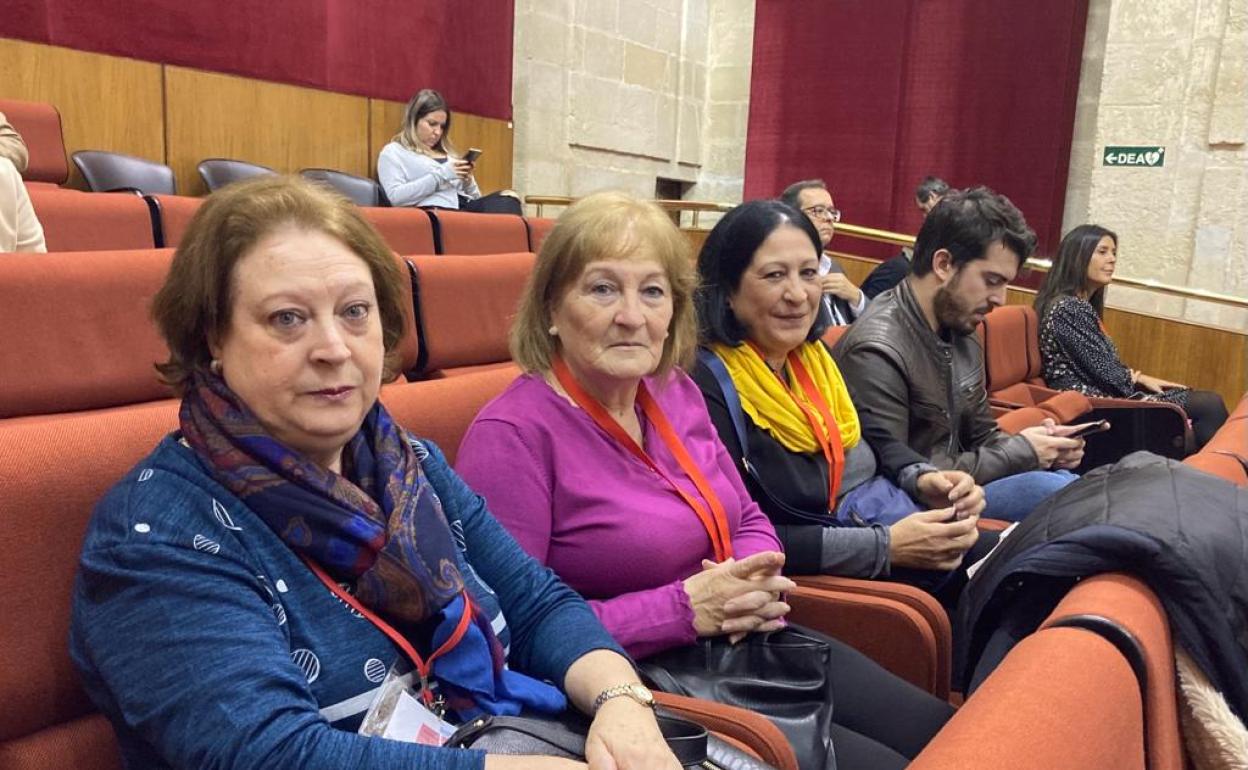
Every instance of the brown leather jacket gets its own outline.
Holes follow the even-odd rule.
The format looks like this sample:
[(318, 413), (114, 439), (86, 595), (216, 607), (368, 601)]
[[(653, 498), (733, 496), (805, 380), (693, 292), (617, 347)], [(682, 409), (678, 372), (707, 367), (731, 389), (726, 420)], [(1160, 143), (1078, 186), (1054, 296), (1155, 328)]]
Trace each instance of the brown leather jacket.
[(937, 468), (965, 470), (981, 484), (1009, 475), (1038, 468), (1038, 457), (1025, 437), (1004, 433), (997, 425), (989, 409), (984, 380), (982, 351), (975, 336), (948, 335), (948, 340), (932, 331), (923, 315), (908, 279), (877, 296), (835, 346), (833, 355), (849, 387), (852, 400), (864, 422), (871, 430), (884, 431), (928, 458)]

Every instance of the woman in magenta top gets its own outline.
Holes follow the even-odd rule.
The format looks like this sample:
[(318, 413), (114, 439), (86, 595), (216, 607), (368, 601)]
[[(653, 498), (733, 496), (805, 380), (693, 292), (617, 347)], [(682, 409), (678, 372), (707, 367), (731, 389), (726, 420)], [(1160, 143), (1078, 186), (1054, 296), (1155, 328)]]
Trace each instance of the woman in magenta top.
[[(698, 387), (677, 367), (692, 355), (697, 337), (691, 294), (696, 282), (686, 240), (659, 208), (612, 192), (587, 197), (568, 209), (545, 241), (512, 332), (512, 355), (526, 373), (483, 409), (465, 435), (456, 468), (522, 546), (588, 599), (606, 628), (634, 657), (641, 658), (706, 637), (779, 629), (789, 608), (781, 596), (794, 585), (779, 574), (784, 560), (773, 527), (747, 493), (711, 422)], [(903, 768), (952, 713), (948, 705), (896, 678), (849, 647), (832, 642), (835, 693), (834, 739), (838, 767)]]

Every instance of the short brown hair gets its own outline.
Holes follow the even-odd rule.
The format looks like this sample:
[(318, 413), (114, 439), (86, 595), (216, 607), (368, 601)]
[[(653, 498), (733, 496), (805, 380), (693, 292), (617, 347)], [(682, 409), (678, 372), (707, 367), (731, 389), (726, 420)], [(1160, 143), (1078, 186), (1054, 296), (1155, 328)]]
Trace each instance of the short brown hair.
[(550, 336), (551, 311), (592, 261), (652, 257), (661, 264), (671, 286), (674, 313), (656, 373), (663, 376), (675, 366), (690, 364), (696, 345), (696, 321), (692, 300), (696, 276), (687, 239), (659, 207), (620, 192), (601, 192), (579, 200), (565, 211), (543, 243), (511, 331), (510, 346), (513, 359), (527, 372), (546, 372), (557, 349), (557, 338)]
[(352, 202), (332, 191), (296, 176), (265, 176), (227, 186), (209, 196), (196, 213), (174, 255), (167, 279), (153, 300), (152, 317), (170, 349), (170, 360), (156, 366), (164, 381), (181, 394), (193, 372), (207, 371), (211, 360), (210, 341), (218, 340), (229, 325), (233, 298), (232, 276), (236, 265), (262, 238), (280, 227), (290, 225), (326, 234), (340, 241), (368, 266), (374, 283), (387, 357), (387, 379), (395, 374), (394, 354), (405, 329), (404, 295), (400, 281), (406, 280), (393, 253)]

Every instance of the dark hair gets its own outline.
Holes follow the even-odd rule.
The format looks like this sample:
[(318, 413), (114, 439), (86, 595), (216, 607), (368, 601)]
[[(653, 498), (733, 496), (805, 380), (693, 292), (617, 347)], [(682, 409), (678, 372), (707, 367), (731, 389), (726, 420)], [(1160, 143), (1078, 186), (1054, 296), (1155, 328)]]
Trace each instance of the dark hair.
[(918, 202), (925, 205), (933, 195), (943, 197), (949, 192), (950, 187), (945, 181), (935, 176), (926, 176), (915, 189), (915, 197)]
[[(1118, 236), (1114, 232), (1096, 224), (1084, 224), (1073, 229), (1063, 237), (1049, 270), (1044, 277), (1033, 304), (1038, 316), (1041, 320), (1051, 303), (1059, 297), (1067, 295), (1079, 295), (1087, 284), (1087, 275), (1089, 263), (1101, 239), (1106, 236), (1110, 237), (1117, 248)], [(1091, 294), (1088, 300), (1095, 310), (1098, 317), (1103, 315), (1105, 287), (1101, 287)]]
[(210, 195), (195, 213), (175, 253), (165, 282), (153, 299), (152, 316), (170, 351), (169, 360), (156, 366), (164, 382), (181, 395), (194, 371), (208, 372), (211, 359), (210, 341), (219, 340), (229, 325), (234, 298), (233, 277), (236, 264), (264, 237), (283, 226), (292, 226), (334, 237), (368, 265), (378, 302), (387, 368), (382, 378), (389, 379), (397, 372), (397, 349), (404, 332), (411, 303), (404, 301), (402, 282), (407, 280), (390, 248), (352, 202), (327, 188), (297, 176), (266, 175), (229, 185)]
[(950, 192), (927, 216), (917, 236), (911, 266), (911, 273), (919, 278), (931, 272), (934, 253), (941, 249), (949, 250), (955, 269), (984, 257), (990, 245), (998, 241), (1017, 254), (1019, 266), (1034, 252), (1037, 238), (1017, 208), (1004, 196), (981, 186), (975, 188)]
[(783, 190), (778, 199), (781, 202), (797, 210), (801, 210), (800, 199), (801, 193), (809, 189), (818, 189), (827, 190), (827, 184), (821, 179), (811, 179), (797, 182), (790, 185)]
[[(747, 332), (729, 306), (728, 298), (738, 290), (743, 276), (759, 247), (778, 228), (787, 224), (801, 229), (810, 240), (816, 257), (821, 253), (822, 247), (818, 232), (808, 218), (795, 208), (783, 202), (774, 200), (757, 200), (741, 204), (729, 211), (711, 230), (698, 256), (699, 287), (695, 293), (695, 307), (697, 312), (700, 343), (705, 344), (716, 342), (734, 346), (741, 344), (747, 337)], [(806, 340), (813, 341), (820, 338), (830, 324), (826, 314), (818, 311)]]
[(442, 111), (446, 112), (446, 122), (438, 145), (436, 149), (449, 155), (457, 155), (449, 139), (452, 120), (452, 113), (446, 101), (438, 91), (431, 89), (421, 89), (406, 105), (402, 124), (399, 131), (392, 139), (407, 149), (427, 155), (429, 150), (417, 139), (416, 127), (420, 119), (433, 112)]

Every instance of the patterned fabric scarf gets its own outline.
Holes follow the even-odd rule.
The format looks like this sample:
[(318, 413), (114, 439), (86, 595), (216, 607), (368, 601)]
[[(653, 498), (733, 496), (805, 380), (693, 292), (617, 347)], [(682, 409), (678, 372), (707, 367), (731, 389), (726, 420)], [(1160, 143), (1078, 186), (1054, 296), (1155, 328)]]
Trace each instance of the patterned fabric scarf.
[[(209, 467), (213, 476), (258, 515), (295, 553), (318, 564), (333, 577), (353, 584), (355, 598), (402, 630), (442, 615), (434, 632), (435, 640), (447, 638), (462, 616), (466, 589), (457, 562), (457, 548), (440, 502), (405, 434), (377, 402), (343, 452), (343, 476), (318, 466), (268, 434), (248, 407), (216, 376), (196, 374), (183, 399), (179, 416), (183, 436)], [(477, 602), (471, 602), (474, 612), (467, 636), (454, 648), (434, 661), (433, 674), (462, 718), (472, 718), (480, 711), (514, 714), (523, 706), (545, 710), (562, 710), (563, 695), (547, 685), (504, 669), (505, 651)]]
[[(716, 342), (709, 347), (724, 363), (737, 390), (743, 409), (755, 423), (791, 452), (810, 454), (820, 451), (820, 446), (806, 417), (795, 399), (800, 397), (805, 404), (810, 402), (800, 387), (787, 388), (774, 374), (756, 351), (748, 343), (733, 347)], [(819, 392), (827, 402), (836, 425), (831, 427), (838, 432), (844, 449), (849, 450), (862, 438), (859, 420), (842, 377), (826, 348), (821, 342), (805, 342), (795, 351)], [(796, 382), (790, 365), (786, 363), (790, 383)]]

